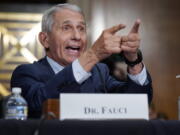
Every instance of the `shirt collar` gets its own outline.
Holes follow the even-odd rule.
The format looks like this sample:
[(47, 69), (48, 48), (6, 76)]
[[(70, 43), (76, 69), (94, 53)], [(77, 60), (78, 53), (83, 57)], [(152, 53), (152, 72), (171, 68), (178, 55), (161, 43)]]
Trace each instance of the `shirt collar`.
[(64, 69), (65, 68), (52, 59), (50, 57), (46, 56), (46, 58), (51, 67), (55, 73), (56, 74), (60, 71)]

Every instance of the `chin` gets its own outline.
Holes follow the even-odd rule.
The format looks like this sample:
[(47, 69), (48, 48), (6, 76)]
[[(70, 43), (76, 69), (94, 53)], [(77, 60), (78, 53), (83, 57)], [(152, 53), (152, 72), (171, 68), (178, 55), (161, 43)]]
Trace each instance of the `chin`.
[(76, 60), (78, 58), (75, 58), (71, 59), (73, 58), (70, 59), (67, 61), (69, 64)]

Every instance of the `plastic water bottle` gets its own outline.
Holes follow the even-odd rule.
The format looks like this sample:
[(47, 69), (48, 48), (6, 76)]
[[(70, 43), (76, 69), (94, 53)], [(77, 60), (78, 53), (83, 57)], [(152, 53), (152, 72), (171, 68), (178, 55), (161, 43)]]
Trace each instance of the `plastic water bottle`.
[(4, 106), (4, 118), (6, 119), (10, 119), (25, 120), (27, 119), (27, 115), (28, 111), (27, 103), (23, 97), (21, 95), (21, 88), (12, 88), (12, 95), (6, 99), (3, 106)]

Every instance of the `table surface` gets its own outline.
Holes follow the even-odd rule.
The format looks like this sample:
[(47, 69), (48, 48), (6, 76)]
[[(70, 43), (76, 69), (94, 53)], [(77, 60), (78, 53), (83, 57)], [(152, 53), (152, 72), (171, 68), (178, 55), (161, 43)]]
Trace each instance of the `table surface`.
[(180, 135), (180, 121), (170, 120), (172, 121), (158, 120), (148, 120), (150, 121), (144, 120), (67, 120), (63, 121), (55, 120), (28, 120), (24, 121), (18, 120), (6, 120), (0, 119), (0, 135), (35, 135), (35, 130), (36, 132), (37, 130), (39, 135)]

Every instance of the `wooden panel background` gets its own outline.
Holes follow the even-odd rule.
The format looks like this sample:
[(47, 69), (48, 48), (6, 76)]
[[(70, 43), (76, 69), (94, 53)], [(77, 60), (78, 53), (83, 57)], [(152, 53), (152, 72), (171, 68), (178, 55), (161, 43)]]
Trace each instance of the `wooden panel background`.
[(153, 81), (154, 95), (153, 101), (155, 105), (156, 111), (163, 112), (168, 115), (169, 119), (178, 119), (178, 108), (177, 104), (178, 96), (180, 96), (180, 79), (176, 79), (175, 75), (180, 74), (180, 1), (178, 0), (141, 0), (98, 0), (98, 2), (95, 0), (88, 1), (86, 0), (84, 1), (75, 1), (82, 7), (87, 7), (83, 8), (86, 14), (88, 10), (88, 17), (91, 12), (91, 19), (88, 18), (91, 28), (91, 34), (97, 27), (93, 25), (100, 22), (94, 23), (94, 19), (97, 18), (96, 13), (99, 11), (104, 18), (105, 28), (109, 27), (115, 24), (122, 23), (127, 24), (127, 28), (119, 33), (122, 34), (128, 33), (128, 32), (136, 19), (140, 18), (142, 21), (140, 32), (142, 39), (141, 44), (141, 48), (143, 52), (144, 58), (144, 62), (152, 76)]

